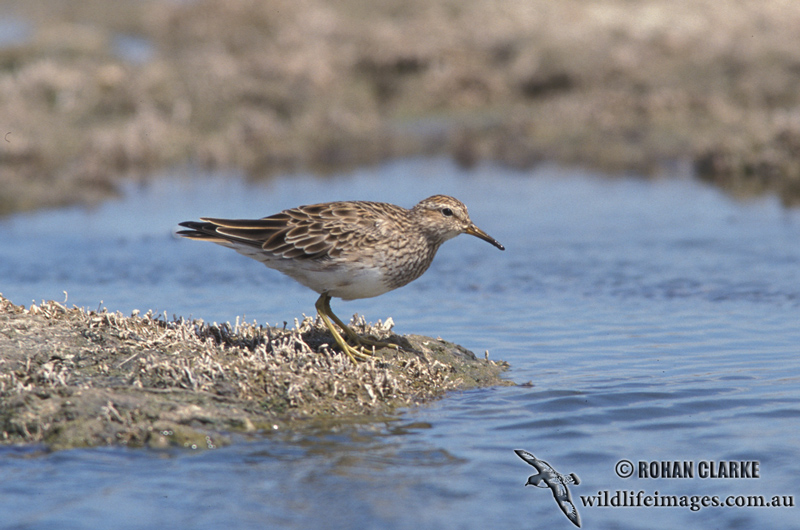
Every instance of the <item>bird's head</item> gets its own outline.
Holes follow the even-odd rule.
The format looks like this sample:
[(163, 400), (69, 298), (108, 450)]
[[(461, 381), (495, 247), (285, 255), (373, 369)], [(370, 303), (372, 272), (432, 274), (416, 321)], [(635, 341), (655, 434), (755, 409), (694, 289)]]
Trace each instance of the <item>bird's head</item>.
[(539, 474), (535, 474), (537, 475), (533, 475), (529, 476), (525, 484), (525, 486), (532, 485), (532, 486), (541, 487), (540, 484), (541, 483), (543, 479), (541, 475)]
[(462, 234), (467, 234), (475, 236), (488, 242), (501, 250), (505, 250), (504, 246), (475, 225), (470, 218), (466, 206), (461, 202), (453, 197), (442, 195), (435, 195), (424, 200), (417, 204), (411, 211), (416, 215), (424, 225), (425, 232), (440, 243)]

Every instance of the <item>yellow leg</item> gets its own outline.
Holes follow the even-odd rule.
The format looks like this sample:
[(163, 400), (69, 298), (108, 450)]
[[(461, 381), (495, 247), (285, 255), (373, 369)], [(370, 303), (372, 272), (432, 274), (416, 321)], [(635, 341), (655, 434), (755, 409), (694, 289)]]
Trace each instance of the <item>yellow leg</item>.
[(350, 341), (361, 346), (368, 346), (378, 348), (400, 348), (395, 344), (379, 341), (378, 341), (365, 337), (359, 335), (336, 316), (332, 311), (330, 307), (330, 297), (327, 297), (325, 304), (326, 310), (328, 315), (345, 333)]
[(364, 360), (368, 359), (369, 355), (347, 344), (341, 335), (332, 323), (331, 318), (335, 320), (350, 337), (350, 332), (357, 337), (354, 332), (342, 324), (340, 320), (332, 312), (330, 308), (330, 296), (323, 293), (317, 301), (315, 305), (318, 313), (326, 326), (332, 335), (335, 341), (342, 351), (347, 354), (355, 364), (359, 359)]
[[(315, 305), (318, 313), (339, 346), (355, 362), (357, 358), (363, 360), (372, 355), (366, 352), (366, 346), (379, 348), (386, 347), (398, 348), (398, 346), (393, 344), (377, 341), (360, 336), (348, 326), (341, 321), (333, 312), (330, 306), (331, 297), (324, 292), (317, 301)], [(331, 322), (332, 320), (342, 329), (350, 341), (360, 347), (360, 350), (347, 345), (341, 335), (335, 328)]]

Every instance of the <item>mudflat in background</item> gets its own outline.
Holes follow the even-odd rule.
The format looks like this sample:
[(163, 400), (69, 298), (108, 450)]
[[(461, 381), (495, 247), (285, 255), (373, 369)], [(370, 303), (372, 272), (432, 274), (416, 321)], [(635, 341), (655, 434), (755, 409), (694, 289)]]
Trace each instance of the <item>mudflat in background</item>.
[(35, 2), (4, 0), (0, 4), (0, 138), (0, 213), (78, 202), (94, 202), (117, 192), (122, 179), (151, 177), (153, 169), (189, 162), (207, 168), (244, 169), (253, 179), (300, 167), (324, 172), (403, 155), (452, 153), (465, 166), (487, 158), (522, 168), (546, 160), (653, 175), (674, 173), (676, 164), (742, 195), (772, 189), (791, 204), (800, 198), (800, 3), (785, 1), (656, 0), (583, 2), (455, 0), (335, 1), (253, 1), (43, 0)]

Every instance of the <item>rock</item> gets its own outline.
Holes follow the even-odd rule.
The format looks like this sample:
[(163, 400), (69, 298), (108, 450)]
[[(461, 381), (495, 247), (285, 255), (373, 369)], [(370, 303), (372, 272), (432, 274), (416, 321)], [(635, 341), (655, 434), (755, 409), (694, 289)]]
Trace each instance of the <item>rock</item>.
[(15, 305), (0, 295), (0, 443), (42, 443), (53, 449), (105, 445), (199, 448), (211, 448), (231, 443), (234, 435), (245, 436), (301, 428), (315, 418), (385, 418), (397, 409), (443, 396), (446, 391), (511, 383), (500, 378), (508, 364), (478, 359), (472, 352), (444, 340), (413, 335), (401, 337), (392, 334), (390, 325), (370, 325), (362, 317), (353, 323), (355, 330), (400, 344), (404, 349), (382, 348), (371, 360), (354, 365), (345, 355), (328, 347), (333, 341), (322, 325), (307, 317), (291, 330), (246, 324), (234, 327), (179, 319), (170, 322), (149, 312), (142, 316), (69, 308), (53, 301), (26, 307)]

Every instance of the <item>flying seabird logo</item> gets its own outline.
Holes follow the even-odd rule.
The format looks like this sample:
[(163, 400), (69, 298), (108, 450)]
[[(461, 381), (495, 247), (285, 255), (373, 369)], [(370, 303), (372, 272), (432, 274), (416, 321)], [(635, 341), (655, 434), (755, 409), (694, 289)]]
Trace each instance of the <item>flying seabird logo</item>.
[(532, 475), (527, 479), (526, 486), (531, 485), (542, 488), (550, 488), (556, 501), (563, 512), (567, 517), (575, 526), (580, 527), (581, 525), (579, 514), (572, 500), (567, 484), (580, 484), (580, 479), (574, 472), (567, 475), (560, 474), (547, 462), (536, 458), (533, 454), (526, 451), (517, 449), (515, 452), (518, 456), (537, 470), (537, 474)]

